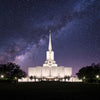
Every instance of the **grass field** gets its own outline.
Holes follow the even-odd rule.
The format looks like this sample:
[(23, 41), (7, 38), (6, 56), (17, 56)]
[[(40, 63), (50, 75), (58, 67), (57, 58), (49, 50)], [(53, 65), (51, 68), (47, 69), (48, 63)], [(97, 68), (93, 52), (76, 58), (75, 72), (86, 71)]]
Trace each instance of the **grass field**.
[[(18, 99), (23, 100), (21, 99), (30, 100), (36, 100), (41, 98), (42, 99), (47, 99), (45, 100), (52, 99), (69, 100), (80, 100), (82, 99), (87, 100), (85, 99), (92, 100), (90, 99), (98, 100), (96, 99), (100, 100), (97, 98), (100, 98), (100, 84), (93, 84), (81, 83), (59, 82), (37, 82), (31, 83), (31, 82), (29, 83), (0, 83), (0, 97), (5, 98), (9, 98), (10, 100), (10, 98), (14, 100), (20, 100)], [(14, 95), (14, 99), (13, 97)], [(34, 99), (35, 98), (37, 99)]]

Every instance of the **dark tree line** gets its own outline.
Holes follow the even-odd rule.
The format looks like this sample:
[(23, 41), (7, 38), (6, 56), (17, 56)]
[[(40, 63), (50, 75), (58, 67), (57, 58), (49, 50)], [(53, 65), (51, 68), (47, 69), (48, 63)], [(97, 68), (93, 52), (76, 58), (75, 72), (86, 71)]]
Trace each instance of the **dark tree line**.
[(26, 73), (22, 70), (21, 71), (20, 66), (14, 63), (8, 62), (10, 63), (4, 64), (0, 64), (0, 79), (3, 80), (12, 80), (10, 81), (21, 79), (22, 77), (26, 77)]
[(78, 73), (75, 74), (77, 75), (79, 79), (81, 79), (85, 82), (100, 82), (100, 64), (96, 64), (94, 63), (89, 66), (84, 67), (80, 69)]

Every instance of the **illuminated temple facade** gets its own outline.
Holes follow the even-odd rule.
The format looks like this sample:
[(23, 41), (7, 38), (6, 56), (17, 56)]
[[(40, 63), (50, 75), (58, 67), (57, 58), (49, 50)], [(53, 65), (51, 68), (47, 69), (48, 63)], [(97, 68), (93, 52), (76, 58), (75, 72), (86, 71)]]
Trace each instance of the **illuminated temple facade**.
[[(63, 81), (78, 82), (82, 82), (82, 80), (79, 80), (78, 77), (72, 76), (72, 67), (68, 67), (60, 66), (57, 65), (55, 60), (54, 59), (54, 51), (52, 50), (51, 35), (51, 31), (49, 31), (49, 40), (48, 51), (46, 53), (46, 60), (44, 64), (42, 65), (44, 66), (29, 67), (28, 70), (28, 76), (26, 78), (18, 79), (18, 82), (30, 82), (39, 81), (37, 82), (42, 81)], [(66, 81), (65, 78), (65, 77), (67, 77)], [(70, 79), (67, 78), (70, 77)]]
[(57, 65), (55, 60), (54, 59), (54, 51), (52, 50), (51, 35), (51, 31), (49, 31), (49, 40), (48, 51), (46, 53), (46, 60), (44, 64), (43, 65), (43, 66), (29, 67), (28, 70), (28, 75), (29, 77), (34, 76), (38, 78), (55, 79), (53, 78), (64, 78), (66, 76), (70, 76), (71, 78), (72, 74), (72, 67), (68, 67), (60, 66)]

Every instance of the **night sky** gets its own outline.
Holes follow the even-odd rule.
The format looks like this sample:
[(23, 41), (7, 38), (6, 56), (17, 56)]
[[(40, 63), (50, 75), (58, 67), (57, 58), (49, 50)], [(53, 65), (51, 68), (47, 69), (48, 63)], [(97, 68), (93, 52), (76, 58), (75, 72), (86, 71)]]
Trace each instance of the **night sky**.
[(10, 61), (19, 64), (23, 70), (27, 72), (28, 68), (29, 67), (42, 66), (44, 62), (46, 59), (46, 52), (48, 49), (48, 42), (49, 30), (51, 30), (52, 36), (52, 40), (53, 50), (55, 54), (55, 60), (58, 65), (59, 66), (72, 67), (73, 69), (73, 75), (78, 72), (79, 69), (87, 65), (91, 65), (91, 63), (100, 63), (100, 0), (0, 0), (0, 63), (6, 63)]

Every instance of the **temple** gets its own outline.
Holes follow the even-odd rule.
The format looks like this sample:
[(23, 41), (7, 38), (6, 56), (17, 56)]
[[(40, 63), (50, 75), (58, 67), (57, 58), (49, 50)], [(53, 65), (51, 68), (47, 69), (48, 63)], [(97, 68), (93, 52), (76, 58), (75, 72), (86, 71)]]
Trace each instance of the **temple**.
[(43, 65), (43, 66), (29, 67), (28, 70), (28, 76), (31, 77), (29, 76), (34, 76), (38, 78), (43, 78), (43, 77), (47, 79), (63, 78), (66, 76), (67, 76), (71, 77), (72, 75), (72, 67), (68, 67), (60, 66), (57, 65), (55, 60), (54, 59), (54, 51), (52, 50), (51, 35), (51, 29), (49, 32), (49, 40), (48, 51), (46, 53), (46, 60), (44, 64)]
[(63, 81), (78, 82), (82, 82), (82, 80), (80, 80), (76, 77), (73, 77), (72, 74), (72, 67), (59, 66), (57, 65), (55, 60), (54, 59), (54, 51), (52, 49), (51, 35), (51, 31), (49, 31), (49, 40), (48, 51), (46, 53), (46, 60), (44, 64), (42, 65), (44, 66), (29, 67), (28, 70), (28, 76), (25, 78), (20, 79), (17, 81), (22, 82), (31, 82), (38, 81), (36, 82), (43, 81)]

